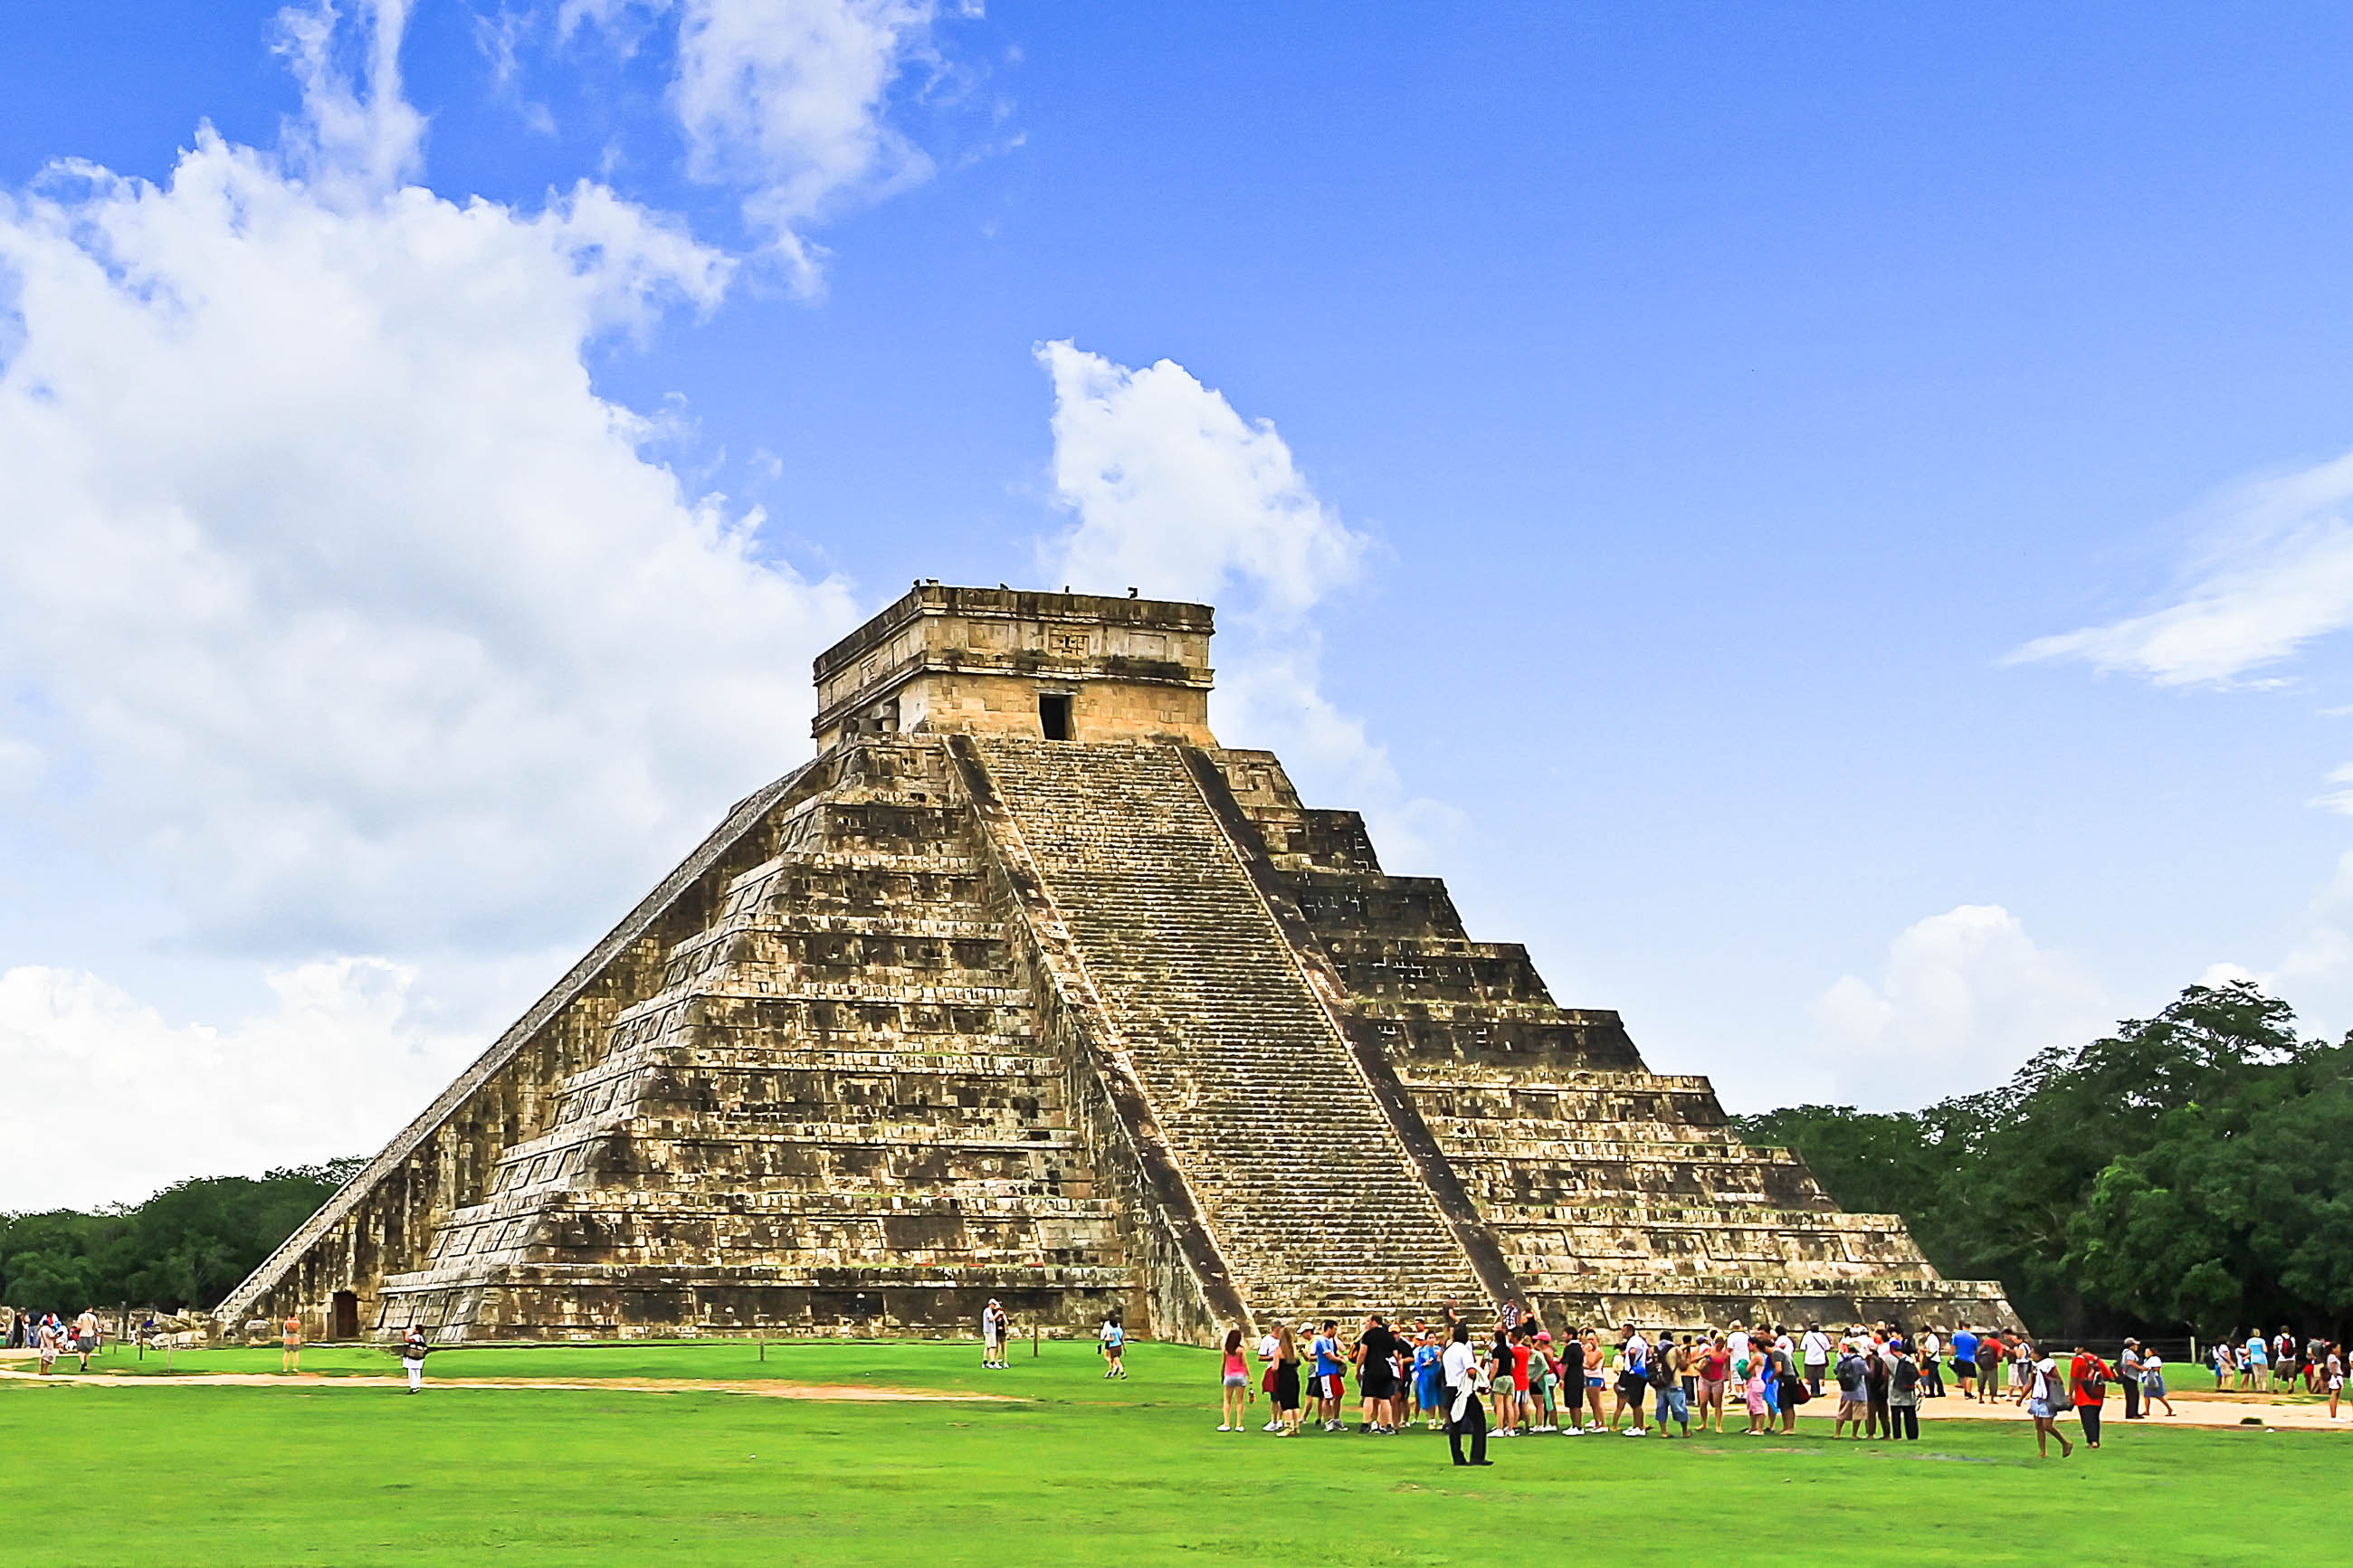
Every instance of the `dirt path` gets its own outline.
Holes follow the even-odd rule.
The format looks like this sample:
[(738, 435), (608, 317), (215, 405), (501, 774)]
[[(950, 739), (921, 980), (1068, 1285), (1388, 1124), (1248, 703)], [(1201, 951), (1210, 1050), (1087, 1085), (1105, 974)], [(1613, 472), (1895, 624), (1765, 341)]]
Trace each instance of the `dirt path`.
[[(819, 1384), (781, 1381), (626, 1378), (603, 1379), (438, 1378), (427, 1374), (427, 1388), (522, 1389), (650, 1393), (723, 1392), (776, 1398), (850, 1403), (935, 1402), (1019, 1403), (1003, 1394), (944, 1393), (846, 1384)], [(171, 1386), (272, 1386), (306, 1388), (406, 1388), (406, 1375), (199, 1373), (166, 1375), (129, 1375), (59, 1371), (47, 1377), (36, 1373), (0, 1367), (0, 1382), (128, 1387)]]
[[(2280, 1428), (2353, 1431), (2353, 1420), (2331, 1422), (2326, 1405), (2277, 1403), (2258, 1394), (2240, 1397), (2177, 1391), (2169, 1396), (2178, 1414), (2170, 1418), (2158, 1413), (2132, 1425), (2135, 1428), (2168, 1426), (2251, 1430), (2244, 1418), (2256, 1415), (2263, 1426)], [(1966, 1403), (1955, 1395), (1944, 1399), (1923, 1401), (1919, 1408), (1923, 1420), (1978, 1419), (2028, 1421), (2024, 1409), (2005, 1398), (1995, 1404)], [(2104, 1430), (2123, 1426), (2121, 1400), (2112, 1397), (2104, 1407)], [(2077, 1434), (2077, 1424), (2071, 1420), (2063, 1428), (2073, 1439)], [(2353, 1403), (2343, 1407), (2353, 1415)]]

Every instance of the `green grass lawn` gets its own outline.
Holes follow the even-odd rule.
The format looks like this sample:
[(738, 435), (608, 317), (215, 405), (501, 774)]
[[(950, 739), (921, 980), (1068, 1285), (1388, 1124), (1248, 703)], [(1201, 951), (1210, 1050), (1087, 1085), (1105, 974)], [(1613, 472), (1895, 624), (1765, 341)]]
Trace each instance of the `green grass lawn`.
[[(2337, 1498), (2353, 1473), (2353, 1441), (2330, 1433), (2111, 1430), (2104, 1451), (2039, 1463), (2026, 1428), (1977, 1421), (1929, 1425), (1919, 1445), (1834, 1444), (1809, 1419), (1794, 1439), (1532, 1438), (1496, 1444), (1491, 1470), (1453, 1469), (1441, 1437), (1218, 1435), (1212, 1356), (1189, 1348), (1136, 1345), (1126, 1384), (1105, 1384), (1087, 1345), (1018, 1346), (1012, 1372), (982, 1373), (974, 1345), (862, 1342), (750, 1344), (453, 1351), (431, 1359), (435, 1377), (786, 1378), (1018, 1394), (1023, 1404), (825, 1405), (709, 1392), (335, 1388), (0, 1386), (0, 1562), (9, 1564), (282, 1563), (977, 1563), (1197, 1562), (1206, 1555), (1300, 1563), (1457, 1563), (1495, 1565), (1616, 1553), (1635, 1561), (1686, 1552), (1733, 1563), (2328, 1563), (2343, 1546)], [(275, 1371), (275, 1350), (180, 1355), (182, 1370)], [(393, 1373), (381, 1352), (306, 1350), (306, 1369)], [(142, 1369), (118, 1351), (108, 1370)]]

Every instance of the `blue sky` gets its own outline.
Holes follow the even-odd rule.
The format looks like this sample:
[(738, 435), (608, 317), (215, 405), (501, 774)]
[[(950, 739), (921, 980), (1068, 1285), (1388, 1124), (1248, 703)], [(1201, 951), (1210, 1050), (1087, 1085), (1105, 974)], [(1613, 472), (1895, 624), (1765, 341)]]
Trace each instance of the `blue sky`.
[(135, 1195), (172, 1175), (348, 1152), (394, 1128), (739, 795), (805, 754), (807, 655), (918, 576), (1051, 585), (1091, 572), (1220, 604), (1223, 737), (1280, 749), (1314, 800), (1366, 808), (1393, 865), (1446, 874), (1477, 935), (1527, 942), (1564, 1004), (1620, 1007), (1654, 1068), (1711, 1072), (1736, 1109), (1815, 1097), (1897, 1106), (1992, 1083), (2025, 1058), (2219, 973), (2258, 975), (2331, 1034), (2353, 1026), (2353, 869), (2339, 769), (2353, 762), (2353, 492), (2346, 16), (2339, 8), (1985, 7), (1943, 19), (1863, 6), (1376, 7), (990, 5), (984, 16), (916, 0), (702, 0), (298, 7), (26, 2), (0, 16), (0, 1043), (31, 1088), (113, 1107), (105, 1130), (0, 1109), (0, 1205)]

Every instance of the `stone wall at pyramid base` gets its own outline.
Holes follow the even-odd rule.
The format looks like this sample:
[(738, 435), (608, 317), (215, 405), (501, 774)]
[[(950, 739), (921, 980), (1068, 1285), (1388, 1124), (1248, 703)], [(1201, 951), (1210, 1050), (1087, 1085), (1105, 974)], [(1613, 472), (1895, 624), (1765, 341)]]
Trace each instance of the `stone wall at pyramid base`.
[(849, 1265), (834, 1271), (805, 1270), (790, 1280), (762, 1280), (754, 1269), (672, 1270), (652, 1282), (642, 1270), (519, 1270), (501, 1283), (443, 1295), (398, 1279), (386, 1282), (385, 1319), (374, 1338), (396, 1342), (414, 1321), (438, 1342), (585, 1342), (682, 1338), (908, 1337), (971, 1338), (988, 1302), (997, 1300), (1021, 1331), (1056, 1338), (1092, 1338), (1106, 1313), (1134, 1317), (1136, 1300), (1129, 1270), (1008, 1269), (994, 1277)]

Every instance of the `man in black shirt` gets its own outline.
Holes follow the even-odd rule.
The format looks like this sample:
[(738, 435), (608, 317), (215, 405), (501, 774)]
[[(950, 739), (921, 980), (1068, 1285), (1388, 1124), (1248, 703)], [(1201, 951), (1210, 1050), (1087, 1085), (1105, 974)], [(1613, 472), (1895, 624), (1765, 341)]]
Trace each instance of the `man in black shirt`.
[(1396, 1430), (1395, 1403), (1397, 1392), (1397, 1340), (1378, 1313), (1369, 1316), (1356, 1343), (1357, 1384), (1365, 1404), (1365, 1420), (1360, 1429), (1392, 1436)]

